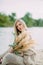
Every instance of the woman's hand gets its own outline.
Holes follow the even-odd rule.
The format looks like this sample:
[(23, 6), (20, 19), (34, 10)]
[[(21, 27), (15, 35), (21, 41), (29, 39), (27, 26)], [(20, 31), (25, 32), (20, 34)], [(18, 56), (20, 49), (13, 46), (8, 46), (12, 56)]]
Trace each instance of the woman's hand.
[(18, 51), (20, 54), (20, 56), (23, 56), (23, 52), (20, 48)]
[(14, 51), (12, 47), (10, 47), (9, 50), (10, 53), (14, 53), (12, 52)]

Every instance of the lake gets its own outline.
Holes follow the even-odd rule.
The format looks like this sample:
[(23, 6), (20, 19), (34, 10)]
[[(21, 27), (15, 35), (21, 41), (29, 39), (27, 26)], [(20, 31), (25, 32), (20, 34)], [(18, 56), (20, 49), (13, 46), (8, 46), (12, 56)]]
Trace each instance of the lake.
[[(13, 34), (14, 32), (13, 27), (0, 27), (0, 54), (4, 53), (9, 47), (9, 44), (12, 44), (14, 40), (14, 35)], [(43, 49), (43, 27), (32, 27), (30, 28), (29, 29), (30, 33), (33, 39), (35, 40), (36, 44), (35, 49), (40, 50), (38, 49)]]

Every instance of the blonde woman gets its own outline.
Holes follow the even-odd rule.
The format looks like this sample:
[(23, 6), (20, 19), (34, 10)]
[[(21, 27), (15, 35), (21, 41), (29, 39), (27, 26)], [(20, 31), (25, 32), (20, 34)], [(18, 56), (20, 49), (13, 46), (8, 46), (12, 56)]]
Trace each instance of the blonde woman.
[(32, 39), (27, 27), (24, 21), (22, 20), (16, 20), (14, 24), (15, 38), (14, 44), (16, 43), (16, 45), (14, 45), (13, 44), (13, 46), (8, 53), (4, 55), (2, 62), (2, 65), (5, 65), (10, 63), (14, 63), (14, 65), (16, 64), (17, 65), (35, 65), (35, 59), (34, 59), (36, 54), (34, 48), (35, 43), (34, 42)]

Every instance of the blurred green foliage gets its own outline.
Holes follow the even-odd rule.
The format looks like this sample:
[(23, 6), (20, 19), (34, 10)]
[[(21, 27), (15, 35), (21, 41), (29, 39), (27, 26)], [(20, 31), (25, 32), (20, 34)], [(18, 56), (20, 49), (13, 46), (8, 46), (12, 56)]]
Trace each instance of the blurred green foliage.
[[(11, 13), (10, 15), (6, 15), (6, 14), (0, 12), (0, 27), (12, 27), (16, 19), (17, 19), (16, 14), (17, 13)], [(36, 19), (32, 18), (32, 15), (31, 14), (27, 12), (21, 19), (24, 20), (28, 27), (33, 27), (34, 25), (34, 27), (38, 26), (39, 27), (43, 27), (43, 19), (39, 18), (41, 19)]]
[(2, 13), (0, 13), (0, 27), (9, 27), (13, 26), (14, 23), (16, 19), (16, 13), (12, 13), (11, 15), (7, 15)]

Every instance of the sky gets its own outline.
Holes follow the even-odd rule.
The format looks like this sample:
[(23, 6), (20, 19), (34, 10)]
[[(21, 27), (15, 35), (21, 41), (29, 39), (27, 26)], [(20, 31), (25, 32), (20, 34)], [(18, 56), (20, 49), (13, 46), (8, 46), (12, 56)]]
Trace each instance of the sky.
[(41, 18), (43, 18), (43, 0), (0, 0), (0, 12), (6, 13), (7, 14), (11, 14), (13, 12), (17, 14), (17, 18), (19, 18), (23, 17), (26, 13), (27, 12), (31, 13), (33, 18), (38, 18), (36, 19)]

